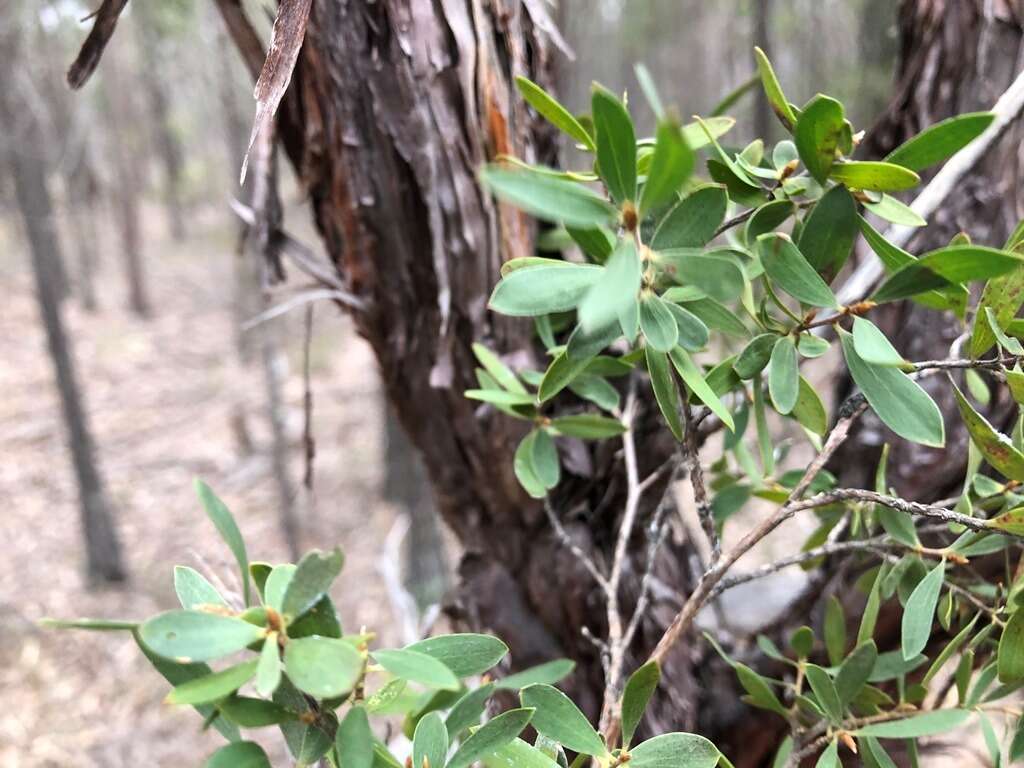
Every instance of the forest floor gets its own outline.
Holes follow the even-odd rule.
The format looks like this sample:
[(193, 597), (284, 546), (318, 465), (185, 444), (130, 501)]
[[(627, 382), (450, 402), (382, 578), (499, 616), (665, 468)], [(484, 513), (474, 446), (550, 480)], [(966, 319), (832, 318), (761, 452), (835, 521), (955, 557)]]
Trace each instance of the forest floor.
[[(126, 634), (59, 633), (36, 625), (43, 616), (142, 618), (176, 606), (172, 581), (173, 564), (189, 564), (231, 588), (238, 585), (233, 562), (194, 498), (192, 478), (205, 478), (235, 512), (253, 558), (276, 562), (288, 559), (279, 525), (277, 496), (268, 453), (269, 434), (263, 373), (258, 357), (249, 367), (239, 364), (230, 299), (233, 284), (234, 226), (220, 211), (194, 218), (188, 240), (170, 243), (158, 216), (149, 216), (145, 261), (154, 309), (153, 318), (142, 320), (125, 311), (125, 292), (115, 241), (105, 245), (98, 285), (101, 310), (89, 315), (73, 297), (65, 303), (65, 318), (130, 578), (124, 587), (89, 590), (85, 581), (76, 492), (52, 372), (21, 239), (0, 231), (0, 282), (4, 296), (0, 313), (0, 497), (4, 501), (0, 524), (4, 553), (0, 560), (0, 680), (0, 764), (6, 768), (114, 768), (198, 765), (220, 738), (202, 731), (195, 712), (161, 705), (169, 687), (147, 663)], [(379, 497), (383, 426), (375, 363), (369, 350), (334, 307), (318, 306), (311, 355), (317, 449), (314, 508), (300, 490), (297, 505), (304, 548), (340, 545), (350, 554), (338, 591), (344, 624), (383, 628), (396, 625), (376, 566), (396, 513)], [(302, 310), (287, 318), (285, 401), (294, 485), (302, 487)], [(238, 414), (244, 414), (253, 447), (245, 451), (237, 437)], [(280, 751), (280, 740), (268, 729), (268, 746)]]

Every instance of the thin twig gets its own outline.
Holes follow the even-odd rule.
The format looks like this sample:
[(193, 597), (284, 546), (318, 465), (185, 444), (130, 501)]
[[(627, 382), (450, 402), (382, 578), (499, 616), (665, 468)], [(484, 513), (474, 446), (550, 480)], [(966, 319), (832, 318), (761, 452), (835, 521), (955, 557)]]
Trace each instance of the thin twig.
[(703, 470), (700, 460), (697, 430), (688, 398), (683, 405), (683, 412), (685, 424), (684, 449), (686, 454), (690, 480), (693, 491), (697, 514), (711, 549), (709, 565), (713, 567), (721, 555), (721, 544), (704, 480)]
[(266, 322), (284, 314), (294, 309), (316, 301), (329, 299), (338, 301), (344, 304), (348, 302), (351, 294), (333, 289), (316, 289), (297, 294), (288, 300), (267, 309), (244, 323), (241, 327), (243, 331), (248, 331)]
[(552, 505), (549, 497), (545, 497), (543, 505), (550, 524), (560, 542), (576, 557), (606, 593), (608, 586), (608, 580), (593, 560), (579, 545), (574, 542), (565, 529)]

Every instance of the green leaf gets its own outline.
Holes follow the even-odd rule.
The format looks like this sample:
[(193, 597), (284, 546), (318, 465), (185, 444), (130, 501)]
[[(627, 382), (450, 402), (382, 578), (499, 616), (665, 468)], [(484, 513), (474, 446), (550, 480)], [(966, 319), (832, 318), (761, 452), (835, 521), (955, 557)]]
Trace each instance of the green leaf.
[(782, 233), (768, 233), (757, 238), (758, 253), (766, 274), (785, 291), (798, 300), (806, 304), (819, 307), (837, 307), (837, 300), (830, 288), (807, 261), (788, 236)]
[(871, 365), (860, 358), (854, 347), (852, 335), (840, 329), (839, 334), (848, 368), (854, 380), (879, 418), (896, 434), (910, 441), (934, 447), (942, 447), (945, 441), (944, 424), (941, 412), (927, 393), (904, 373), (894, 368)]
[(918, 171), (945, 161), (980, 135), (991, 123), (996, 115), (989, 112), (979, 112), (962, 114), (942, 121), (931, 126), (902, 144), (885, 157), (885, 161)]
[[(709, 329), (713, 329), (734, 337), (745, 338), (749, 337), (749, 332), (741, 320), (731, 311), (720, 303), (710, 298), (698, 298), (678, 300), (685, 308), (699, 318)], [(688, 289), (679, 289), (671, 288), (663, 294), (663, 298), (676, 303), (677, 299), (673, 297), (673, 291), (679, 290), (684, 291)]]
[(560, 764), (549, 757), (536, 747), (529, 744), (521, 739), (516, 738), (487, 757), (483, 758), (482, 762), (485, 768), (560, 768)]
[(256, 673), (256, 689), (260, 696), (269, 697), (277, 689), (281, 675), (281, 665), (278, 647), (278, 632), (271, 632), (264, 641), (259, 660)]
[(744, 230), (744, 242), (754, 242), (759, 235), (772, 231), (779, 227), (791, 216), (796, 212), (797, 206), (790, 200), (785, 199), (781, 200), (774, 200), (761, 205), (747, 221)]
[(213, 585), (197, 571), (189, 567), (180, 565), (174, 567), (174, 581), (175, 591), (183, 608), (188, 609), (193, 609), (204, 605), (227, 606), (226, 602)]
[(843, 660), (836, 675), (835, 686), (841, 705), (845, 708), (852, 702), (867, 682), (878, 658), (878, 652), (873, 640), (867, 640), (859, 645), (848, 657)]
[(832, 740), (828, 745), (824, 751), (820, 755), (818, 760), (815, 765), (815, 768), (842, 768), (842, 764), (838, 755), (838, 741)]
[(961, 245), (942, 248), (928, 253), (897, 271), (887, 279), (871, 299), (879, 303), (909, 297), (935, 289), (942, 289), (972, 281), (997, 277), (1019, 267), (1023, 262), (1021, 257), (1009, 252), (979, 246)]
[[(169, 661), (157, 655), (142, 642), (138, 630), (132, 634), (139, 648), (158, 673), (166, 679), (173, 687), (188, 681), (209, 675), (212, 671), (209, 666), (203, 663), (184, 663)], [(217, 716), (217, 710), (211, 705), (199, 705), (194, 708), (203, 717), (205, 722), (210, 723), (229, 741), (238, 741), (241, 737), (238, 727), (225, 719)]]
[(511, 742), (525, 729), (534, 713), (532, 709), (525, 708), (509, 710), (491, 719), (465, 740), (447, 764), (446, 768), (469, 768), (475, 761), (483, 760)]
[[(596, 149), (593, 139), (573, 115), (553, 97), (533, 81), (521, 76), (516, 76), (516, 84), (524, 99), (546, 120), (592, 152)], [(418, 764), (415, 768), (422, 768)], [(439, 765), (433, 768), (441, 768)]]
[[(1007, 352), (1013, 355), (1019, 356), (1024, 355), (1024, 346), (1015, 338), (1008, 335), (1003, 329), (998, 318), (990, 306), (979, 309), (979, 311), (987, 321), (991, 331), (997, 343)], [(971, 374), (978, 376), (978, 372), (972, 369), (968, 369), (964, 375)]]
[[(339, 724), (337, 729), (335, 743), (341, 766), (345, 768), (372, 768), (374, 764), (374, 742), (373, 735), (365, 709), (360, 706), (352, 707)], [(438, 766), (444, 766), (442, 761)]]
[(464, 730), (469, 727), (478, 725), (486, 707), (487, 701), (493, 694), (496, 688), (495, 683), (486, 683), (478, 688), (469, 691), (456, 702), (449, 711), (446, 721), (446, 728), (453, 741)]
[(563, 435), (585, 439), (603, 439), (620, 435), (627, 430), (620, 420), (593, 414), (577, 414), (552, 418), (551, 426)]
[(679, 397), (676, 383), (669, 366), (667, 355), (648, 346), (644, 348), (647, 368), (649, 373), (656, 400), (669, 428), (677, 440), (681, 442), (683, 435), (683, 427), (679, 413)]
[(505, 365), (498, 357), (486, 347), (478, 343), (473, 343), (472, 349), (479, 362), (494, 379), (505, 389), (513, 393), (528, 394), (526, 389), (512, 370)]
[(574, 309), (584, 297), (589, 289), (600, 281), (604, 274), (604, 268), (597, 266), (564, 262), (559, 265), (532, 267), (515, 270), (501, 280), (496, 286), (490, 298), (489, 305), (492, 310), (509, 316), (535, 316)]
[(566, 231), (583, 252), (599, 264), (604, 264), (613, 251), (616, 241), (615, 237), (607, 228), (599, 227), (582, 229), (573, 227), (566, 227)]
[(741, 295), (745, 286), (744, 275), (738, 264), (730, 257), (694, 248), (674, 248), (655, 252), (656, 263), (663, 273), (677, 282), (694, 285), (713, 299), (726, 302), (733, 301)]
[(826, 648), (830, 664), (836, 666), (840, 664), (845, 656), (847, 643), (846, 622), (845, 615), (840, 600), (833, 594), (826, 603), (824, 626), (824, 636)]
[(812, 99), (803, 109), (795, 124), (794, 131), (794, 140), (801, 159), (811, 176), (823, 185), (835, 160), (844, 128), (844, 110), (842, 104), (832, 98), (819, 94)]
[(987, 524), (989, 527), (1009, 533), (1018, 536), (1024, 536), (1024, 506), (1020, 506), (1014, 508), (991, 519)]
[(901, 719), (867, 725), (853, 732), (860, 736), (871, 736), (877, 738), (916, 738), (939, 734), (947, 734), (964, 723), (970, 715), (970, 711), (963, 709), (939, 709)]
[(986, 285), (979, 302), (973, 329), (970, 350), (972, 357), (978, 357), (984, 354), (996, 340), (992, 324), (987, 321), (987, 313), (983, 310), (990, 309), (994, 312), (997, 328), (1004, 330), (1014, 318), (1024, 302), (1024, 267), (1019, 267), (1002, 276), (991, 280)]
[(537, 396), (541, 403), (551, 399), (583, 374), (594, 355), (573, 357), (570, 346), (567, 350), (560, 353), (552, 360), (541, 381)]
[(698, 187), (674, 206), (658, 225), (649, 245), (656, 250), (664, 250), (673, 248), (702, 247), (711, 241), (717, 229), (724, 219), (728, 203), (725, 186), (715, 184)]
[(916, 173), (901, 166), (877, 161), (851, 161), (834, 164), (830, 174), (831, 178), (853, 189), (884, 192), (900, 191), (916, 187), (920, 182), (920, 178)]
[(521, 690), (520, 699), (524, 707), (531, 707), (537, 709), (530, 723), (538, 732), (557, 741), (567, 748), (574, 751), (594, 756), (604, 755), (607, 751), (602, 740), (585, 716), (565, 694), (550, 685), (535, 684)]
[(560, 477), (560, 465), (557, 450), (550, 434), (546, 430), (538, 429), (534, 438), (530, 457), (533, 473), (546, 489), (554, 488), (558, 484)]
[(772, 66), (767, 56), (761, 48), (755, 47), (755, 57), (760, 78), (769, 104), (786, 129), (792, 131), (797, 123), (797, 117), (785, 96)]
[(733, 418), (731, 413), (708, 383), (700, 369), (687, 352), (677, 346), (670, 354), (670, 358), (676, 370), (690, 391), (712, 410), (731, 431), (735, 430)]
[(685, 141), (679, 123), (672, 119), (661, 122), (658, 126), (655, 149), (650, 168), (640, 196), (639, 211), (642, 216), (675, 199), (677, 192), (690, 175), (694, 165), (695, 155)]
[(637, 173), (635, 132), (632, 121), (624, 104), (610, 91), (595, 83), (592, 88), (592, 114), (596, 131), (596, 152), (599, 172), (615, 202), (621, 206), (624, 202), (636, 200)]
[(265, 582), (263, 591), (265, 605), (281, 613), (285, 592), (298, 566), (288, 563), (275, 566), (271, 571)]
[(944, 581), (945, 569), (945, 562), (943, 561), (936, 566), (920, 581), (911, 594), (905, 606), (902, 620), (901, 647), (904, 660), (913, 659), (924, 650), (927, 645)]
[(333, 603), (328, 596), (324, 595), (313, 607), (288, 626), (288, 636), (294, 639), (314, 635), (336, 638), (342, 637), (342, 628)]
[(508, 646), (498, 638), (488, 635), (468, 633), (442, 635), (422, 640), (407, 646), (407, 650), (423, 653), (438, 660), (454, 673), (457, 678), (465, 678), (482, 674), (498, 664), (508, 654)]
[(775, 409), (782, 414), (789, 414), (796, 405), (799, 389), (799, 373), (796, 348), (791, 337), (785, 336), (778, 339), (774, 345), (770, 358), (768, 383), (770, 396)]
[(973, 408), (956, 385), (951, 383), (959, 410), (973, 442), (991, 466), (1009, 479), (1013, 480), (1024, 481), (1024, 455), (1014, 447), (1010, 439), (995, 430), (988, 421)]
[(859, 226), (855, 201), (845, 186), (837, 185), (826, 192), (816, 204), (804, 222), (797, 243), (798, 249), (812, 267), (820, 273), (835, 275), (847, 261), (859, 231)]
[(639, 668), (631, 675), (626, 684), (622, 696), (621, 707), (622, 741), (623, 748), (628, 748), (650, 700), (660, 681), (660, 667), (657, 661), (650, 661)]
[(733, 366), (735, 372), (742, 381), (751, 379), (763, 370), (768, 364), (776, 342), (780, 337), (773, 333), (765, 333), (754, 337), (741, 352)]
[[(886, 240), (864, 218), (860, 217), (860, 227), (866, 241), (886, 267), (887, 272), (892, 273), (916, 261), (915, 257)], [(961, 286), (942, 288), (942, 293), (935, 291), (929, 291), (913, 298), (913, 300), (925, 306), (940, 310), (951, 309), (963, 318), (967, 303), (967, 290)]]
[(926, 220), (918, 214), (910, 207), (890, 195), (882, 194), (880, 201), (874, 203), (870, 202), (864, 203), (865, 208), (878, 217), (895, 224), (912, 227), (922, 227), (927, 224)]
[(640, 301), (640, 327), (648, 344), (657, 351), (668, 353), (675, 347), (678, 341), (679, 331), (674, 314), (669, 308), (667, 303), (655, 294), (645, 292)]
[(708, 145), (713, 139), (717, 139), (732, 129), (736, 122), (734, 118), (722, 116), (714, 116), (698, 121), (694, 121), (683, 126), (684, 139), (692, 150), (698, 150)]
[(258, 661), (254, 659), (196, 679), (190, 680), (175, 687), (166, 698), (166, 703), (182, 705), (195, 705), (213, 702), (232, 694), (255, 675)]
[(256, 698), (240, 696), (232, 696), (218, 703), (218, 711), (229, 721), (243, 728), (256, 728), (277, 725), (295, 720), (298, 715), (273, 702)]
[(460, 686), (459, 680), (447, 666), (433, 657), (426, 654), (404, 649), (385, 649), (372, 652), (374, 660), (395, 676), (431, 687), (446, 690), (459, 690)]
[(895, 349), (880, 329), (873, 322), (861, 317), (854, 317), (852, 332), (854, 348), (863, 361), (872, 365), (897, 367), (903, 365), (906, 361)]
[(96, 619), (86, 618), (71, 620), (61, 620), (49, 618), (43, 618), (39, 623), (42, 627), (56, 629), (76, 629), (92, 631), (135, 631), (139, 626), (138, 622), (123, 620)]
[(262, 640), (266, 633), (265, 629), (236, 618), (217, 614), (188, 610), (175, 610), (160, 614), (146, 621), (139, 629), (140, 640), (152, 651), (159, 656), (183, 663), (216, 659), (242, 649), (255, 642)]
[(571, 674), (575, 667), (575, 661), (563, 658), (540, 664), (522, 671), (497, 680), (496, 687), (503, 690), (516, 690), (536, 683), (555, 684)]
[(418, 768), (443, 768), (447, 756), (449, 737), (445, 724), (440, 714), (435, 711), (429, 713), (420, 719), (414, 733), (412, 754), (413, 760), (412, 765)]
[(600, 280), (594, 283), (579, 303), (578, 315), (581, 326), (589, 333), (605, 327), (631, 304), (635, 303), (641, 282), (641, 267), (634, 243), (630, 240), (621, 240), (606, 265), (602, 270)]
[(629, 764), (630, 768), (715, 768), (722, 756), (713, 743), (701, 736), (689, 733), (674, 732), (660, 735), (646, 741), (631, 749)]
[(248, 558), (244, 541), (233, 516), (226, 506), (205, 482), (197, 478), (194, 482), (195, 489), (206, 514), (214, 525), (234, 556), (240, 568), (243, 587), (243, 596), (245, 605), (250, 605), (250, 584)]
[(665, 303), (675, 320), (678, 332), (678, 341), (681, 346), (689, 351), (696, 351), (704, 348), (709, 340), (709, 331), (705, 322), (688, 310), (674, 303), (667, 301)]
[(344, 564), (344, 556), (340, 548), (336, 548), (328, 554), (315, 549), (304, 555), (289, 583), (282, 600), (282, 613), (291, 620), (302, 615), (316, 604), (326, 593), (332, 583), (340, 573)]
[(362, 673), (364, 662), (362, 655), (348, 642), (338, 639), (311, 636), (287, 641), (284, 651), (284, 665), (288, 677), (297, 688), (316, 698), (331, 698), (345, 694), (352, 690)]
[(820, 706), (831, 721), (837, 723), (842, 720), (843, 708), (835, 686), (829, 674), (822, 667), (812, 664), (806, 664), (805, 669), (807, 680)]
[(463, 394), (466, 398), (501, 406), (527, 406), (534, 405), (536, 401), (534, 396), (508, 392), (501, 390), (490, 390), (471, 389), (465, 391)]
[(944, 665), (960, 648), (967, 639), (977, 623), (978, 619), (981, 614), (976, 614), (974, 618), (966, 625), (957, 634), (943, 649), (936, 657), (922, 680), (922, 684), (927, 687)]
[(204, 762), (204, 768), (272, 768), (270, 761), (263, 749), (256, 742), (244, 741), (239, 741), (221, 747)]
[(1002, 632), (998, 647), (997, 661), (998, 679), (1004, 683), (1014, 683), (1024, 680), (1024, 610), (1019, 608), (1011, 614)]
[(816, 391), (804, 377), (800, 376), (797, 400), (792, 411), (792, 415), (803, 427), (820, 436), (824, 436), (828, 429), (828, 420), (827, 413), (821, 400)]
[(543, 220), (579, 228), (592, 228), (611, 223), (615, 220), (616, 212), (610, 204), (596, 193), (578, 183), (533, 171), (509, 170), (491, 164), (480, 171), (481, 181), (499, 198)]

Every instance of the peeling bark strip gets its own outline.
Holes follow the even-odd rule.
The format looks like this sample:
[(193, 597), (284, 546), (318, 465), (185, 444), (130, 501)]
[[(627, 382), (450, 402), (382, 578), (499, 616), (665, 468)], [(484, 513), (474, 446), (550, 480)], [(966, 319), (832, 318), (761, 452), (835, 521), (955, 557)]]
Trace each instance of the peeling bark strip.
[(80, 89), (89, 79), (97, 67), (105, 49), (115, 30), (120, 15), (129, 0), (103, 0), (101, 7), (94, 15), (96, 20), (77, 57), (68, 70), (67, 81), (70, 87), (75, 90)]
[(254, 91), (257, 102), (256, 113), (247, 151), (242, 164), (241, 183), (244, 183), (249, 159), (249, 154), (257, 137), (261, 131), (273, 118), (290, 82), (304, 38), (313, 0), (282, 0), (274, 23), (269, 50)]

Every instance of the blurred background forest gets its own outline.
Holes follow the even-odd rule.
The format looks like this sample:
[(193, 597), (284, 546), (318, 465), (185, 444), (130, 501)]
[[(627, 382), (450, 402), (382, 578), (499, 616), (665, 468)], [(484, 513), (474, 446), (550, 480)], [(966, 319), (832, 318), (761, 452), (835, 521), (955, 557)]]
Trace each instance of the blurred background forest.
[[(212, 4), (203, 0), (135, 0), (94, 78), (80, 94), (66, 88), (64, 74), (85, 34), (89, 4), (72, 0), (5, 0), (0, 38), (6, 71), (0, 78), (0, 302), (0, 533), (6, 549), (0, 563), (0, 691), (0, 766), (184, 766), (214, 743), (191, 713), (159, 707), (167, 688), (124, 637), (49, 635), (35, 625), (43, 615), (145, 616), (171, 605), (174, 562), (222, 574), (225, 555), (211, 535), (195, 544), (194, 531), (208, 525), (193, 495), (191, 478), (204, 477), (235, 510), (255, 556), (275, 562), (307, 547), (341, 544), (348, 553), (344, 582), (359, 585), (356, 601), (340, 604), (347, 624), (380, 626), (397, 642), (418, 634), (444, 596), (458, 553), (435, 517), (422, 472), (384, 403), (372, 354), (334, 304), (291, 301), (305, 290), (300, 277), (272, 290), (262, 283), (228, 200), (245, 197), (236, 180), (252, 117), (251, 82)], [(897, 44), (894, 0), (560, 0), (555, 15), (576, 59), (557, 56), (558, 92), (571, 107), (585, 108), (591, 80), (634, 92), (633, 64), (643, 58), (666, 96), (685, 114), (708, 114), (723, 97), (754, 74), (751, 50), (755, 43), (768, 49), (790, 97), (799, 104), (825, 87), (846, 103), (856, 126), (869, 126), (891, 92)], [(733, 143), (780, 132), (758, 93), (745, 95), (727, 111), (739, 120)], [(314, 250), (320, 247), (299, 192), (282, 163), (285, 215), (289, 230)], [(66, 349), (49, 348), (37, 293), (51, 299), (47, 323), (61, 323)], [(54, 373), (54, 353), (60, 359), (65, 400), (82, 406), (63, 409)], [(250, 16), (269, 31), (268, 9), (248, 2)], [(649, 131), (652, 121), (636, 98), (640, 124)], [(29, 242), (51, 246), (34, 254)]]

